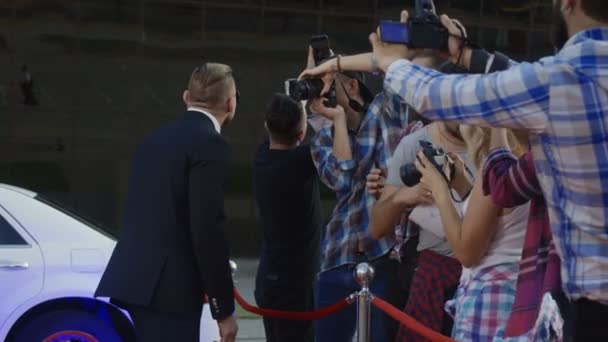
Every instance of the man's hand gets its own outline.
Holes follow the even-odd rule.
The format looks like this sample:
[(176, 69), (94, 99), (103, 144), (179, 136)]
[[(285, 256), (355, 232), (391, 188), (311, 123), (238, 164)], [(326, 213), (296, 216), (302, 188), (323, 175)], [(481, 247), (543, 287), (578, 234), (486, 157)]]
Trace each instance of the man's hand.
[(310, 107), (313, 112), (321, 115), (329, 120), (334, 121), (344, 119), (344, 121), (346, 117), (344, 109), (340, 106), (333, 108), (327, 107), (323, 102), (326, 100), (323, 98), (318, 98), (311, 101), (311, 105)]
[(447, 59), (453, 64), (457, 64), (469, 70), (472, 54), (472, 49), (469, 47), (463, 47), (463, 38), (467, 38), (466, 28), (457, 20), (449, 18), (448, 16), (444, 14), (439, 18), (448, 31), (450, 35), (448, 42), (448, 46), (449, 50), (447, 54), (443, 52), (443, 57)]
[(306, 78), (319, 78), (323, 80), (324, 84), (324, 88), (321, 94), (324, 95), (330, 90), (331, 86), (335, 80), (338, 71), (336, 58), (330, 60), (323, 63), (318, 66), (314, 67), (314, 59), (312, 62), (312, 68), (310, 68), (310, 58), (312, 58), (312, 49), (309, 52), (309, 64), (306, 70), (303, 71), (298, 78), (300, 80)]
[(238, 326), (236, 321), (234, 317), (231, 316), (223, 320), (218, 322), (219, 331), (221, 339), (221, 342), (235, 342), (238, 330)]
[(413, 187), (402, 186), (393, 196), (393, 201), (397, 203), (405, 208), (411, 208), (415, 207), (419, 205), (428, 205), (433, 204), (433, 199), (431, 191), (423, 184), (419, 184)]
[(373, 168), (368, 175), (366, 179), (366, 187), (368, 192), (377, 199), (381, 196), (383, 190), (385, 185), (385, 179), (383, 169)]
[[(378, 66), (382, 71), (386, 72), (390, 65), (396, 61), (402, 59), (412, 59), (415, 51), (408, 49), (407, 45), (397, 44), (390, 44), (382, 42), (381, 39), (379, 29), (377, 32), (370, 35), (369, 39), (373, 49), (373, 55), (376, 60)], [(401, 11), (401, 22), (406, 23), (409, 17), (408, 11)]]

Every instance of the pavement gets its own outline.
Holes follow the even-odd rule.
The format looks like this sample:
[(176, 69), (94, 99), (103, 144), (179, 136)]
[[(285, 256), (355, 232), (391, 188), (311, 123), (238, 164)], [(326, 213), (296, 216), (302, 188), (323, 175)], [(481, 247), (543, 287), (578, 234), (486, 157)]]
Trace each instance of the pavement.
[[(258, 260), (254, 259), (235, 259), (238, 269), (235, 277), (236, 281), (235, 286), (248, 303), (255, 305), (254, 295), (255, 283), (255, 277), (257, 269)], [(257, 342), (266, 341), (264, 332), (262, 319), (260, 317), (247, 313), (239, 307), (237, 309), (237, 315), (239, 327), (239, 331), (237, 341), (253, 341)]]

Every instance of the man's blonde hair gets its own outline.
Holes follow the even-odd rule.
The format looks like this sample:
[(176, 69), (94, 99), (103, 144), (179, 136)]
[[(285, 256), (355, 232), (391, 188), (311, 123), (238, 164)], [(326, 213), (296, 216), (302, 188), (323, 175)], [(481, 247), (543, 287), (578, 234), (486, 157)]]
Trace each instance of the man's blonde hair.
[(222, 104), (234, 95), (230, 91), (235, 87), (232, 68), (228, 65), (217, 63), (203, 63), (192, 72), (188, 85), (188, 89), (190, 96), (190, 102), (206, 107), (212, 108)]

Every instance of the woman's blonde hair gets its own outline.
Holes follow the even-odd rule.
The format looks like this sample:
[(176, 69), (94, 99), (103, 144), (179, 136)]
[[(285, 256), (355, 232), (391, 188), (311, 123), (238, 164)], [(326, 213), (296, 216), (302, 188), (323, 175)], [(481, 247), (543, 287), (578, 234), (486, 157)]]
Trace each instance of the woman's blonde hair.
[[(465, 125), (461, 125), (461, 132), (467, 147), (467, 152), (470, 160), (479, 170), (482, 166), (482, 163), (489, 153), (492, 128)], [(515, 155), (519, 157), (527, 150), (528, 143), (523, 135), (518, 134), (514, 131), (510, 129), (507, 129), (507, 134), (509, 146)]]

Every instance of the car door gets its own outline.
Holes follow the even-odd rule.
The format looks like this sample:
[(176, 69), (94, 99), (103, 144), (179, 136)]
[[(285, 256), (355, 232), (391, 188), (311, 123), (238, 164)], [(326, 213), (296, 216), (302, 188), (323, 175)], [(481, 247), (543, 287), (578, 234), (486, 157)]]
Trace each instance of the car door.
[(0, 205), (0, 328), (4, 325), (8, 315), (20, 305), (40, 292), (43, 286), (44, 266), (40, 249), (36, 242), (12, 216)]

